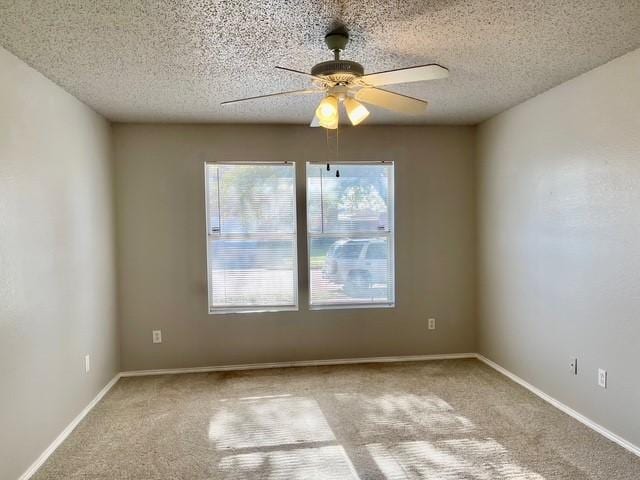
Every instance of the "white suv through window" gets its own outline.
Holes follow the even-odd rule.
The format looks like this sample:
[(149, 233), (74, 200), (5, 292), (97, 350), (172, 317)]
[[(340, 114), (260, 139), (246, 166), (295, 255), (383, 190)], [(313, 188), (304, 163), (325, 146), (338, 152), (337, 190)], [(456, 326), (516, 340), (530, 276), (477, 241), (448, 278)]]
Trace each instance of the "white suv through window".
[(389, 268), (388, 249), (385, 239), (375, 238), (371, 239), (342, 239), (335, 242), (328, 250), (323, 270), (324, 276), (331, 282), (342, 285), (342, 289), (347, 295), (356, 297), (365, 296), (370, 296), (372, 290), (386, 286)]

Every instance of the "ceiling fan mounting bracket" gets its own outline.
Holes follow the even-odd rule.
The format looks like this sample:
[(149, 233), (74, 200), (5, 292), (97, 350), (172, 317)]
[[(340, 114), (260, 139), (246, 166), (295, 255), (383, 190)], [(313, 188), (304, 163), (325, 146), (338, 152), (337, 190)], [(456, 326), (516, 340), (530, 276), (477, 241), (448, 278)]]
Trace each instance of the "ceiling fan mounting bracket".
[(355, 79), (364, 75), (364, 69), (361, 64), (353, 61), (345, 60), (340, 59), (340, 51), (344, 50), (349, 40), (348, 32), (342, 29), (338, 29), (331, 32), (325, 36), (325, 42), (328, 48), (334, 52), (334, 60), (322, 62), (315, 65), (311, 70), (311, 74), (317, 77), (321, 77), (335, 85), (347, 85)]
[(341, 32), (331, 32), (325, 36), (325, 42), (328, 48), (332, 51), (338, 56), (340, 51), (344, 50), (349, 40), (348, 34)]

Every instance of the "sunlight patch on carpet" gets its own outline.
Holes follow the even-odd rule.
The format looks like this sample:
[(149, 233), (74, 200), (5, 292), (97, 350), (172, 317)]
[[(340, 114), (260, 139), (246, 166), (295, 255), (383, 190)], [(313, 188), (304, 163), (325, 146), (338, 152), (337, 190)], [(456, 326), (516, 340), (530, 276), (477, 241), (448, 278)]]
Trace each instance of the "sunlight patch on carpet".
[(210, 421), (208, 433), (210, 441), (214, 442), (218, 449), (249, 448), (297, 444), (302, 443), (334, 441), (335, 437), (320, 408), (315, 400), (303, 397), (268, 397), (266, 398), (251, 398), (229, 402), (221, 402), (220, 408), (215, 412)]
[(415, 441), (403, 442), (396, 445), (368, 444), (367, 449), (387, 480), (409, 480), (424, 478), (436, 478), (440, 480), (457, 480), (464, 478), (479, 480), (493, 480), (497, 478), (505, 480), (546, 480), (542, 476), (517, 464), (503, 446), (491, 438), (477, 440), (466, 439), (448, 440), (437, 442)]
[(225, 479), (232, 480), (250, 478), (258, 478), (267, 480), (360, 480), (350, 460), (341, 446), (326, 446), (317, 448), (304, 448), (288, 450), (279, 450), (267, 452), (255, 452), (228, 456), (223, 458), (218, 466)]

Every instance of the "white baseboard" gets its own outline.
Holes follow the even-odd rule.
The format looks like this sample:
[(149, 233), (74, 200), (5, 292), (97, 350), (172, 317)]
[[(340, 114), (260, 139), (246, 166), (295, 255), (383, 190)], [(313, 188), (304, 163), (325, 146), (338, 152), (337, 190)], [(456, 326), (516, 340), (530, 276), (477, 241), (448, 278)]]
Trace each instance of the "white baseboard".
[(200, 373), (224, 371), (250, 370), (295, 367), (318, 366), (375, 363), (385, 363), (415, 361), (424, 361), (458, 359), (476, 358), (476, 353), (460, 353), (458, 354), (418, 355), (402, 356), (378, 357), (320, 360), (313, 360), (282, 362), (248, 364), (226, 365), (170, 369), (141, 370), (120, 372), (122, 377), (175, 374), (190, 373)]
[(120, 377), (120, 374), (116, 374), (114, 377), (72, 421), (31, 465), (29, 467), (17, 480), (28, 480), (44, 463), (49, 457), (71, 433), (83, 419), (116, 383)]
[(617, 444), (634, 454), (640, 457), (640, 447), (635, 445), (586, 417), (563, 403), (547, 394), (496, 363), (480, 354), (475, 355), (481, 361), (497, 371), (525, 388), (534, 394), (565, 413)]
[(17, 480), (28, 480), (42, 465), (48, 458), (113, 386), (122, 377), (192, 373), (278, 368), (375, 363), (382, 363), (460, 359), (476, 358), (530, 391), (560, 410), (612, 441), (640, 457), (640, 448), (591, 420), (559, 401), (550, 396), (504, 368), (480, 354), (472, 353), (461, 353), (459, 354), (421, 355), (320, 360), (266, 363), (186, 368), (129, 371), (117, 374), (58, 436), (26, 471)]

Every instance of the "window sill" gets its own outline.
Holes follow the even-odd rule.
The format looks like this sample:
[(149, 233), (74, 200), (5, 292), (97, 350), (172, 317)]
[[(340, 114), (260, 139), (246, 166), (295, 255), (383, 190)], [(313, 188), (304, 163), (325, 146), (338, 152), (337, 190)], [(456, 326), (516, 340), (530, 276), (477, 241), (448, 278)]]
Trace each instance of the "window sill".
[(309, 310), (313, 311), (326, 310), (343, 310), (362, 309), (366, 309), (395, 308), (395, 303), (386, 303), (384, 304), (342, 304), (320, 305), (314, 305), (309, 307)]
[(261, 307), (261, 306), (242, 308), (221, 308), (209, 309), (208, 314), (211, 315), (244, 314), (251, 313), (273, 313), (291, 311), (298, 311), (299, 309), (297, 305), (293, 305), (289, 306), (267, 306)]

